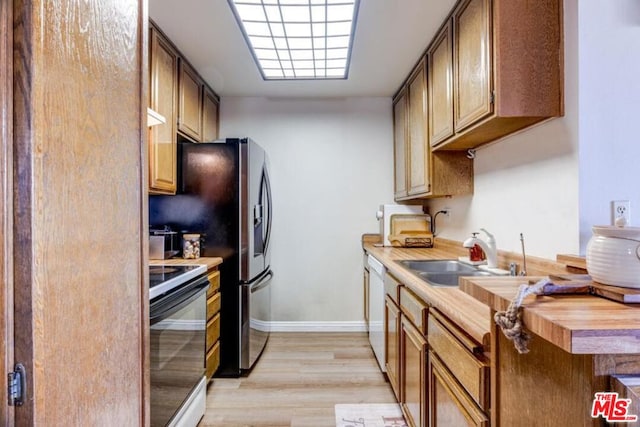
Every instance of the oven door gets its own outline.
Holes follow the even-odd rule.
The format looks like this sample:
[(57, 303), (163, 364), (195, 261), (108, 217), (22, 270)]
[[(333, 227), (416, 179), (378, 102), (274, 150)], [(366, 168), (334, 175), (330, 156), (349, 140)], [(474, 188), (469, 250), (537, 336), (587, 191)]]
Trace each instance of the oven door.
[(205, 364), (206, 293), (209, 283), (206, 277), (197, 278), (172, 292), (158, 297), (150, 302), (150, 410), (151, 426), (164, 426), (168, 424), (189, 396), (192, 390), (204, 376)]

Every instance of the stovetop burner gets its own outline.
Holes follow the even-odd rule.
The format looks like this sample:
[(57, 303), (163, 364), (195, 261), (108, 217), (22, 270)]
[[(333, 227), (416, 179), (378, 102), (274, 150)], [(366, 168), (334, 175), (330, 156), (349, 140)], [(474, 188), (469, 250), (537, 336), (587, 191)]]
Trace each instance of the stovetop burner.
[(170, 266), (167, 266), (159, 265), (157, 266), (150, 266), (149, 269), (149, 274), (153, 276), (168, 274), (178, 271), (178, 269), (174, 267)]

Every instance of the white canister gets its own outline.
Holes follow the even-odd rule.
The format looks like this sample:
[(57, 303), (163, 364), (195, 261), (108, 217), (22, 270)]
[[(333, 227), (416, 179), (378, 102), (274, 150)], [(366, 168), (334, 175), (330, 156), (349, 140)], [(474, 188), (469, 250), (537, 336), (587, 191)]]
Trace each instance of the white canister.
[(593, 226), (593, 235), (587, 245), (586, 261), (588, 273), (594, 281), (604, 284), (630, 288), (640, 288), (640, 228), (633, 227)]

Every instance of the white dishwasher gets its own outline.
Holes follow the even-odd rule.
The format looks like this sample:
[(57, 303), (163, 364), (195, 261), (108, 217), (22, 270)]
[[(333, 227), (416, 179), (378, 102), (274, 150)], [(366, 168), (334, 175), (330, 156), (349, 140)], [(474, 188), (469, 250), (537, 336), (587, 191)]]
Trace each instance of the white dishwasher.
[(384, 319), (385, 292), (384, 289), (384, 278), (386, 273), (386, 269), (382, 263), (372, 256), (368, 255), (369, 275), (369, 340), (380, 368), (382, 372), (386, 372), (385, 363), (385, 342)]

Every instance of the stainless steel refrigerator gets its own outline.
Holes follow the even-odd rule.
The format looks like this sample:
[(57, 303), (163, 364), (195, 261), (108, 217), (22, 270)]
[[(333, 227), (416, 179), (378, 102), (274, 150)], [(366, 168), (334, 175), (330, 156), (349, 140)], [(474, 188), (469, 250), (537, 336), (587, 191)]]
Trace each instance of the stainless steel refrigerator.
[(201, 256), (222, 256), (221, 273), (221, 327), (220, 346), (221, 364), (216, 376), (237, 376), (251, 368), (265, 347), (269, 334), (271, 294), (270, 286), (273, 273), (270, 268), (270, 242), (272, 218), (272, 200), (266, 152), (250, 138), (232, 138), (210, 143), (178, 143), (178, 194), (174, 196), (149, 196), (150, 225), (168, 225), (175, 230), (201, 234), (203, 238)]

